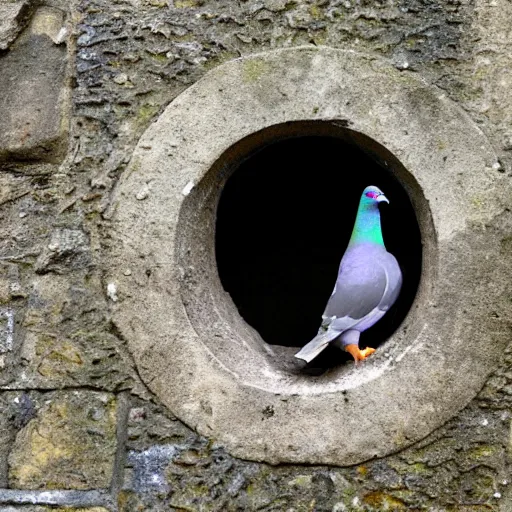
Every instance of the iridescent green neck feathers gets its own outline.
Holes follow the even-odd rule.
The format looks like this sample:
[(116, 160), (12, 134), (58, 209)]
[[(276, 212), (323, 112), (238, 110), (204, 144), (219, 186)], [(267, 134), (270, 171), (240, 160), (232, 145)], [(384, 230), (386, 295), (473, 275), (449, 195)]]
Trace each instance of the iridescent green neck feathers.
[(364, 194), (360, 202), (355, 223), (349, 243), (349, 246), (362, 243), (370, 243), (384, 246), (384, 243), (381, 229), (380, 214), (378, 204), (374, 201), (368, 201)]

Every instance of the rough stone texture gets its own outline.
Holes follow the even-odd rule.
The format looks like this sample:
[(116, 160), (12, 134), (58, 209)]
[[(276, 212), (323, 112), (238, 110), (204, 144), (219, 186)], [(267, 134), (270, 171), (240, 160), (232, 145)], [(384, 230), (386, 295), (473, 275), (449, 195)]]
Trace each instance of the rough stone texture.
[(0, 487), (7, 488), (7, 478), (8, 470), (7, 459), (15, 437), (16, 430), (13, 421), (13, 397), (9, 397), (5, 394), (0, 395), (0, 431), (2, 434), (0, 438)]
[[(82, 266), (84, 253), (78, 245), (79, 250), (76, 254), (70, 249), (61, 253), (57, 250), (52, 252), (52, 273), (35, 277), (28, 282), (25, 289), (30, 298), (16, 301), (19, 323), (15, 328), (14, 351), (11, 356), (17, 354), (20, 362), (16, 371), (12, 371), (7, 362), (3, 369), (5, 385), (12, 389), (51, 389), (82, 385), (112, 391), (119, 391), (130, 388), (138, 389), (137, 393), (144, 393), (135, 370), (131, 367), (131, 358), (114, 333), (109, 318), (105, 315), (106, 303), (102, 293), (102, 283), (97, 275), (88, 273), (89, 267), (83, 265), (81, 277), (75, 274), (72, 280), (54, 273), (66, 268), (64, 262), (69, 261)], [(23, 343), (19, 347), (16, 339), (23, 334)], [(75, 316), (76, 308), (82, 309), (82, 316)], [(60, 253), (64, 258), (58, 259)]]
[(0, 512), (109, 512), (106, 508), (100, 507), (85, 508), (81, 507), (77, 508), (73, 507), (49, 507), (39, 506), (17, 507), (10, 506), (4, 507), (0, 507)]
[(0, 159), (12, 159), (58, 161), (63, 158), (67, 140), (67, 119), (68, 85), (66, 81), (66, 47), (61, 42), (59, 35), (64, 28), (64, 14), (59, 8), (41, 7), (35, 13), (29, 27), (0, 61), (0, 89), (2, 93), (0, 100)]
[(451, 511), (496, 510), (508, 478), (504, 456), (510, 421), (509, 412), (486, 410), (472, 407), (417, 445), (396, 456), (344, 469), (324, 466), (271, 466), (243, 461), (232, 457), (220, 447), (182, 427), (172, 426), (173, 418), (161, 409), (137, 400), (130, 411), (128, 445), (137, 447), (129, 453), (125, 482), (119, 501), (120, 511), (143, 510), (167, 510), (171, 507), (188, 510), (301, 510), (337, 511), (427, 510)]
[(89, 246), (86, 234), (79, 230), (61, 229), (57, 229), (51, 235), (49, 243), (40, 255), (35, 264), (35, 270), (39, 273), (45, 273), (52, 270), (57, 273), (66, 272), (70, 265), (70, 258), (74, 258), (73, 265), (76, 268), (85, 267), (90, 265)]
[(15, 39), (23, 27), (29, 12), (29, 8), (31, 4), (31, 0), (22, 0), (20, 1), (4, 1), (0, 6), (0, 50), (6, 50)]
[[(70, 11), (70, 50), (76, 39), (76, 55), (70, 55), (70, 67), (75, 70), (70, 147), (62, 164), (5, 160), (0, 166), (0, 260), (17, 268), (20, 293), (1, 305), (16, 311), (15, 344), (0, 367), (3, 412), (14, 403), (4, 396), (25, 389), (38, 410), (39, 391), (82, 387), (119, 393), (123, 389), (135, 394), (134, 407), (148, 412), (129, 451), (142, 453), (157, 445), (183, 445), (183, 450), (197, 450), (201, 464), (183, 467), (183, 474), (169, 476), (168, 492), (122, 490), (119, 503), (126, 510), (168, 511), (175, 488), (177, 504), (189, 504), (189, 510), (223, 510), (252, 509), (354, 511), (409, 510), (462, 512), (510, 510), (510, 435), (512, 383), (512, 356), (506, 352), (477, 399), (444, 426), (413, 447), (384, 459), (349, 468), (286, 465), (276, 467), (242, 461), (224, 454), (227, 464), (210, 473), (207, 464), (222, 450), (209, 440), (200, 438), (165, 411), (140, 382), (125, 343), (109, 319), (103, 256), (111, 244), (107, 211), (110, 196), (140, 136), (174, 98), (221, 62), (270, 49), (316, 43), (390, 58), (400, 70), (406, 68), (441, 88), (486, 134), (503, 167), (497, 171), (509, 179), (512, 172), (510, 60), (510, 24), (512, 4), (506, 0), (400, 0), (396, 2), (253, 0), (234, 2), (227, 0), (95, 0), (75, 3), (51, 0), (44, 5)], [(29, 504), (116, 509), (82, 491), (0, 491), (0, 507), (18, 508)], [(62, 228), (86, 233), (91, 265), (74, 267), (83, 260), (74, 256), (55, 263), (45, 274), (35, 274), (34, 264), (50, 243), (53, 232)], [(36, 355), (36, 340), (51, 337), (61, 354), (65, 340), (81, 352), (82, 365), (57, 356), (45, 340)], [(0, 466), (5, 463), (2, 451), (21, 427), (1, 419)], [(166, 436), (170, 423), (184, 434)], [(237, 495), (228, 494), (228, 482), (234, 481), (233, 494), (244, 479)], [(502, 241), (504, 252), (511, 248), (508, 239)], [(131, 482), (132, 467), (128, 467), (126, 482)], [(0, 57), (2, 69), (9, 52)], [(117, 502), (117, 486), (111, 493)]]
[[(177, 416), (203, 433), (219, 440), (236, 456), (275, 463), (290, 462), (352, 464), (395, 451), (419, 439), (444, 422), (477, 394), (509, 340), (509, 315), (508, 258), (499, 242), (509, 233), (511, 221), (507, 212), (509, 184), (496, 169), (501, 166), (478, 128), (438, 90), (372, 56), (304, 46), (294, 50), (271, 52), (233, 61), (215, 69), (172, 103), (141, 139), (129, 167), (116, 190), (114, 228), (117, 239), (108, 280), (118, 287), (119, 297), (114, 307), (116, 323), (129, 343), (144, 379)], [(226, 166), (242, 159), (257, 146), (294, 134), (337, 135), (366, 147), (402, 179), (415, 205), (423, 235), (424, 255), (423, 281), (413, 311), (385, 348), (362, 367), (345, 368), (319, 379), (299, 374), (278, 363), (283, 358), (239, 320), (218, 279), (214, 257), (214, 210), (227, 173)], [(356, 134), (365, 134), (401, 159), (405, 172), (389, 153), (383, 153)], [(301, 129), (286, 123), (310, 118), (317, 122)], [(472, 283), (481, 283), (480, 299), (475, 301)], [(221, 156), (241, 139), (243, 149), (231, 149), (230, 158)], [(318, 443), (308, 442), (312, 431), (318, 432)], [(464, 180), (464, 194), (459, 194), (461, 176)], [(354, 131), (340, 131), (336, 122)], [(269, 127), (267, 139), (259, 131)], [(187, 183), (195, 188), (188, 195)]]
[(77, 391), (50, 398), (32, 420), (17, 434), (15, 443), (9, 456), (9, 482), (12, 487), (23, 489), (89, 489), (109, 487), (112, 477), (116, 447), (116, 399), (109, 394)]
[(13, 311), (9, 308), (0, 308), (0, 353), (9, 352), (12, 348), (13, 344), (14, 324), (14, 315)]
[(52, 506), (51, 510), (55, 507), (63, 507), (65, 510), (86, 509), (97, 507), (109, 510), (115, 508), (110, 493), (104, 490), (79, 491), (75, 490), (28, 490), (0, 489), (0, 504), (8, 505), (12, 507), (16, 506)]

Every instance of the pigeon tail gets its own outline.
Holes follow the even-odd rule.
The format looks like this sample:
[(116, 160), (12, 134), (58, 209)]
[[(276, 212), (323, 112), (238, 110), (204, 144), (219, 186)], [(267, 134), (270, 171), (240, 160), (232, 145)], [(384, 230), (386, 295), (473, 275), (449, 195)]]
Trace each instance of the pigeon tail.
[(319, 334), (312, 340), (303, 347), (294, 357), (304, 360), (308, 363), (311, 361), (326, 348), (330, 341), (331, 341), (340, 335), (342, 333), (332, 330), (328, 330)]

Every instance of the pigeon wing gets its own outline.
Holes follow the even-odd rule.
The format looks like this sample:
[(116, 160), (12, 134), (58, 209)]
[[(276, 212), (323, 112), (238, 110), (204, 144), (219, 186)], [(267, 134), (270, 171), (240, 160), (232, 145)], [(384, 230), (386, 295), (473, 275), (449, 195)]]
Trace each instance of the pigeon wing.
[(386, 252), (379, 260), (379, 263), (382, 267), (386, 275), (386, 288), (378, 308), (383, 311), (387, 311), (395, 302), (400, 292), (402, 284), (402, 274), (396, 258), (390, 253)]
[(329, 326), (340, 332), (350, 328), (380, 305), (388, 285), (388, 278), (386, 270), (379, 262), (364, 257), (362, 258), (345, 258), (342, 262), (334, 290), (328, 302), (323, 315), (325, 327)]

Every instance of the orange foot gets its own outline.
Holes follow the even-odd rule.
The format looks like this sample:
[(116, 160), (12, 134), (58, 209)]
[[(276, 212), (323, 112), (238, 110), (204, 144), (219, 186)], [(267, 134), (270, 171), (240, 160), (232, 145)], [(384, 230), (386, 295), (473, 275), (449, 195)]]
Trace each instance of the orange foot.
[(343, 348), (352, 355), (356, 363), (360, 361), (365, 359), (375, 352), (375, 348), (368, 347), (363, 350), (360, 350), (357, 344), (349, 344)]

